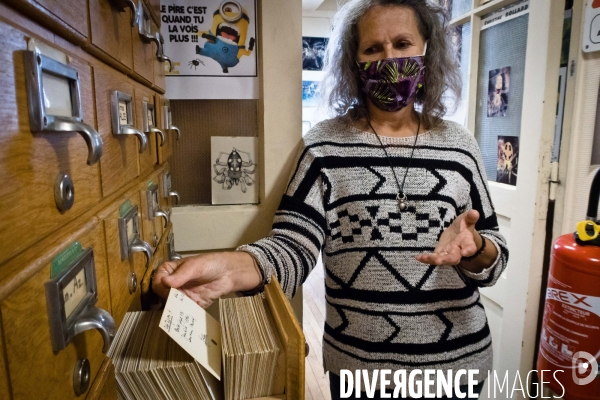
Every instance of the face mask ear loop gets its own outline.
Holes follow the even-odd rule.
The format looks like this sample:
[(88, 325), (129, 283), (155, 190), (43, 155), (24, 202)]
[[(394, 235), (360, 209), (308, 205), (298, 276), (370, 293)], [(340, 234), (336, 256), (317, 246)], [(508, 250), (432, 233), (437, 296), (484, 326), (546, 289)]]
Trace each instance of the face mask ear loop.
[(422, 54), (423, 58), (426, 54), (428, 42), (425, 42), (423, 56)]

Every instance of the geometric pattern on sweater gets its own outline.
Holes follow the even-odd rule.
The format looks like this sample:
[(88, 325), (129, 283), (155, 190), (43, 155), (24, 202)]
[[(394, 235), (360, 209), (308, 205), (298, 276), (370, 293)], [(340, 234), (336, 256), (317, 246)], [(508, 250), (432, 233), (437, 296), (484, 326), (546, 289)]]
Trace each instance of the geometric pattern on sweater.
[[(374, 134), (359, 130), (338, 118), (319, 123), (306, 135), (287, 188), (274, 219), (272, 231), (268, 237), (238, 248), (254, 255), (267, 278), (276, 275), (286, 295), (291, 298), (314, 267), (321, 252), (325, 268), (326, 316), (323, 343), (325, 369), (337, 373), (344, 369), (479, 369), (481, 379), (492, 366), (491, 335), (477, 288), (494, 285), (506, 267), (508, 256), (507, 244), (499, 231), (477, 142), (463, 126), (447, 121), (420, 135), (411, 161), (414, 138), (380, 138), (389, 153), (387, 158)], [(434, 249), (442, 233), (459, 214), (470, 209), (478, 210), (480, 216), (475, 228), (498, 249), (498, 257), (492, 266), (476, 275), (458, 266), (431, 266), (417, 262), (414, 256)], [(403, 189), (408, 197), (408, 208), (400, 213), (396, 198), (398, 188), (389, 163), (401, 180), (410, 164)]]

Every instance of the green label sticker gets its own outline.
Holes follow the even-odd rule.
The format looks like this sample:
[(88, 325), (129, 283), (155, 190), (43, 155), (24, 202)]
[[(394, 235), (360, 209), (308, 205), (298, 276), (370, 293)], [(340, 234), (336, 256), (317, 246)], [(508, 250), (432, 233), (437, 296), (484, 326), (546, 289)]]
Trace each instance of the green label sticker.
[(120, 217), (123, 217), (133, 206), (130, 200), (128, 200), (120, 206), (120, 212), (119, 210)]
[(51, 279), (52, 279), (60, 274), (64, 271), (80, 256), (83, 251), (82, 246), (79, 242), (74, 242), (68, 247), (55, 257), (52, 262), (51, 269)]

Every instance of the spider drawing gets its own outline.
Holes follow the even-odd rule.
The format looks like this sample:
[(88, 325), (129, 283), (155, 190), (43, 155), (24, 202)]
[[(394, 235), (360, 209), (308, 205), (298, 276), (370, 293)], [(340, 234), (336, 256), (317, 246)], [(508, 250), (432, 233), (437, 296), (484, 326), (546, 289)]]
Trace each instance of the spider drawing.
[(191, 69), (193, 65), (194, 69), (197, 69), (197, 65), (198, 67), (201, 63), (203, 66), (205, 65), (203, 61), (199, 59), (193, 59), (195, 60), (191, 60), (188, 64), (190, 69)]
[[(229, 190), (235, 185), (240, 187), (242, 192), (246, 193), (247, 189), (246, 186), (251, 186), (254, 184), (254, 180), (250, 175), (254, 174), (256, 170), (256, 165), (251, 158), (250, 153), (233, 148), (231, 153), (220, 152), (213, 166), (216, 175), (213, 180), (222, 185), (223, 190)], [(247, 156), (247, 161), (243, 161), (241, 153)], [(220, 161), (223, 155), (227, 156), (227, 161)]]

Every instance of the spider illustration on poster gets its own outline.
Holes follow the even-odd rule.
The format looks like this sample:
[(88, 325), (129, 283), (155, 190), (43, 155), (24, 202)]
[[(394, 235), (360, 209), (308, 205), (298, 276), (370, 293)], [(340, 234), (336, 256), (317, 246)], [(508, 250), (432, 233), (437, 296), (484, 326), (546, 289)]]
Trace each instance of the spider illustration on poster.
[[(254, 180), (250, 175), (254, 174), (256, 170), (256, 165), (252, 160), (250, 153), (234, 148), (230, 153), (220, 152), (213, 166), (216, 176), (212, 179), (217, 183), (222, 184), (222, 189), (229, 190), (234, 186), (240, 186), (241, 191), (245, 194), (247, 190), (247, 186), (253, 186)], [(226, 160), (221, 160), (223, 155), (227, 155)], [(242, 159), (245, 155), (246, 160)]]

